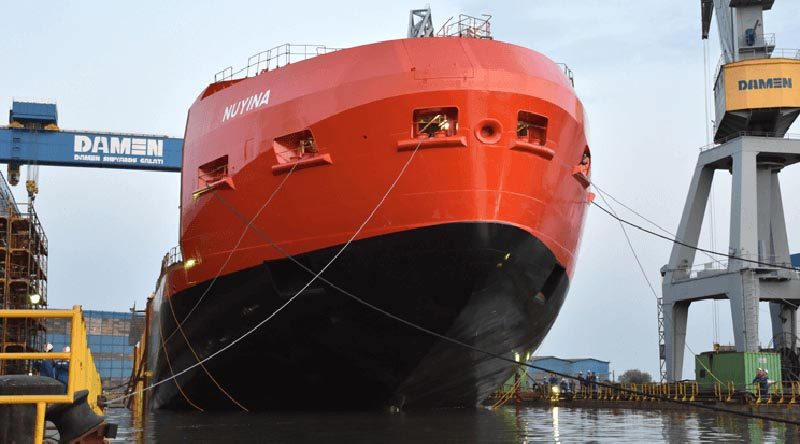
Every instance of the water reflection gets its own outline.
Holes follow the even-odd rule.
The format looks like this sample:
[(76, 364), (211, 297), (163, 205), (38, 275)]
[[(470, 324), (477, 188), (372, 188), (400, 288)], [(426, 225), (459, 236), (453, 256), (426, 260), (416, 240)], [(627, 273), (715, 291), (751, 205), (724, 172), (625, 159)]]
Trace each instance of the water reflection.
[(559, 436), (559, 428), (558, 430), (559, 423), (558, 419), (559, 407), (558, 408), (557, 406), (552, 408), (553, 428), (553, 434), (554, 442), (556, 443), (560, 443)]
[(798, 441), (798, 427), (732, 416), (690, 411), (658, 411), (619, 409), (581, 409), (566, 407), (540, 408), (523, 408), (505, 407), (498, 410), (466, 409), (415, 411), (394, 414), (379, 412), (319, 413), (221, 413), (167, 412), (149, 413), (142, 423), (133, 421), (125, 409), (109, 409), (108, 416), (120, 425), (117, 442), (152, 443), (192, 442), (197, 443), (401, 443), (504, 443), (523, 444), (544, 442), (557, 443), (586, 442), (606, 443), (627, 442), (661, 442), (665, 443), (710, 442), (786, 443)]

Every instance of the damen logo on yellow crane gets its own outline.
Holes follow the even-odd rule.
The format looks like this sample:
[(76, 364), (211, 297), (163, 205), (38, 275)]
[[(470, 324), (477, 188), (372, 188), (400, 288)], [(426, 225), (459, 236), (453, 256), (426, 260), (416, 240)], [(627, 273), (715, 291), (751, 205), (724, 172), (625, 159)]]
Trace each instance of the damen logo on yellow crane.
[(738, 81), (739, 91), (757, 89), (788, 88), (792, 88), (792, 77), (786, 78), (777, 77), (777, 78), (760, 79), (742, 80)]
[(724, 66), (725, 111), (730, 111), (750, 109), (781, 108), (793, 108), (800, 107), (800, 88), (795, 88), (794, 79), (800, 79), (800, 60), (786, 59), (756, 59), (733, 63)]

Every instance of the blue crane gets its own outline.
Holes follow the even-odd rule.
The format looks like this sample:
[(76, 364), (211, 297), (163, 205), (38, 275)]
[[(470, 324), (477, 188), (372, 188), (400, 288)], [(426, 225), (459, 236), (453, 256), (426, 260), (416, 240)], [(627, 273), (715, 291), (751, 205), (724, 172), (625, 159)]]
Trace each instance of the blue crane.
[(21, 165), (29, 165), (26, 187), (31, 201), (38, 191), (37, 187), (38, 165), (111, 168), (175, 172), (181, 171), (183, 139), (157, 135), (61, 130), (58, 126), (56, 104), (14, 100), (10, 111), (9, 126), (0, 127), (0, 163), (8, 164), (8, 179), (12, 186), (18, 184)]

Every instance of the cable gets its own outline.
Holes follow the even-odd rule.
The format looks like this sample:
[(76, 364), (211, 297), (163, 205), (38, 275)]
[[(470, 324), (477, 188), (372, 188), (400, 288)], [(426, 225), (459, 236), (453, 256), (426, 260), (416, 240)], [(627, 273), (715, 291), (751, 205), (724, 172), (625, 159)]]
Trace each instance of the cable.
[(639, 212), (622, 202), (609, 193), (600, 188), (593, 180), (592, 187), (612, 200), (619, 205), (623, 207), (637, 216), (642, 219), (656, 227), (663, 232), (669, 235), (675, 236), (675, 233), (663, 227), (657, 223), (650, 219), (646, 217)]
[[(663, 232), (673, 237), (677, 237), (677, 235), (673, 232), (664, 228), (660, 225), (638, 212), (634, 209), (615, 198), (614, 196), (598, 187), (596, 183), (592, 182), (592, 187), (600, 193), (604, 194), (612, 200), (637, 216), (642, 219), (656, 227)], [(722, 266), (725, 264), (707, 252), (701, 251), (703, 253), (713, 261)]]
[[(438, 333), (401, 318), (354, 295), (339, 288), (333, 287), (357, 302), (405, 325), (454, 344), (486, 355), (496, 359), (526, 367), (550, 373), (572, 380), (579, 380), (574, 376), (566, 374), (525, 362), (520, 362), (502, 355), (485, 350)], [(689, 404), (659, 395), (648, 395), (648, 397), (653, 397), (665, 401), (725, 413), (733, 414), (739, 416), (759, 419), (796, 425), (800, 425), (800, 421), (795, 421), (743, 412), (702, 404)], [(621, 392), (639, 395), (645, 395), (645, 393), (619, 387), (598, 380), (597, 385), (617, 390)]]
[[(228, 349), (266, 323), (290, 303), (312, 283), (317, 280), (327, 283), (332, 288), (349, 297), (355, 301), (400, 323), (443, 340), (499, 360), (525, 367), (547, 372), (572, 380), (579, 380), (576, 377), (524, 362), (520, 362), (493, 352), (482, 349), (428, 329), (406, 320), (368, 302), (351, 293), (344, 290), (329, 281), (321, 275), (352, 241), (380, 207), (389, 193), (399, 180), (410, 163), (418, 149), (418, 144), (403, 167), (400, 173), (381, 200), (378, 205), (359, 229), (334, 257), (319, 272), (315, 273), (295, 258), (287, 253), (264, 234), (264, 238), (274, 248), (305, 270), (315, 275), (302, 289), (268, 317), (258, 324), (252, 329), (223, 348), (205, 358), (202, 362), (206, 362)], [(704, 409), (746, 417), (796, 425), (800, 425), (800, 421), (792, 421), (701, 404), (687, 404), (696, 408)], [(598, 381), (597, 385), (614, 389), (624, 393), (632, 393), (638, 395), (645, 395), (643, 393)], [(170, 378), (162, 380), (143, 389), (139, 392), (150, 390), (158, 385), (185, 373), (200, 364), (199, 363), (187, 368)], [(659, 395), (651, 397), (670, 402), (687, 405), (683, 402)], [(261, 230), (249, 223), (248, 224), (258, 236), (262, 235)], [(132, 393), (119, 398), (115, 398), (112, 402), (132, 396)], [(225, 205), (236, 214), (241, 215), (235, 208)], [(225, 202), (222, 196), (217, 196), (220, 201)]]
[[(572, 380), (580, 380), (576, 377), (524, 362), (520, 362), (492, 352), (486, 351), (433, 331), (406, 320), (368, 302), (345, 290), (323, 277), (319, 277), (319, 280), (360, 304), (402, 324), (443, 340), (468, 349), (484, 354), (493, 358), (525, 367), (551, 373)], [(696, 408), (704, 409), (746, 417), (791, 424), (800, 426), (800, 422), (781, 419), (701, 404), (689, 404), (659, 395), (654, 397), (663, 401), (692, 406)], [(273, 248), (286, 258), (313, 275), (314, 271), (286, 252), (272, 240), (269, 236), (256, 226), (251, 226), (252, 230)], [(602, 382), (596, 382), (600, 386), (609, 387), (625, 393), (632, 393), (638, 395), (644, 395), (644, 393), (618, 387)], [(231, 212), (247, 224), (247, 219), (234, 207), (220, 197), (220, 199)]]
[[(300, 290), (279, 307), (269, 316), (255, 325), (255, 326), (225, 346), (200, 361), (169, 377), (159, 381), (139, 391), (139, 393), (150, 390), (163, 383), (176, 378), (194, 368), (212, 359), (232, 347), (240, 341), (254, 332), (273, 318), (296, 299), (301, 294), (327, 270), (338, 258), (359, 234), (374, 216), (378, 210), (383, 204), (390, 193), (395, 187), (413, 160), (422, 143), (421, 139), (409, 157), (403, 165), (400, 171), (380, 200), (367, 217), (361, 224), (355, 232), (339, 250)], [(133, 396), (134, 393), (130, 393), (114, 399), (109, 402), (121, 400)], [(247, 223), (246, 231), (248, 227), (253, 227), (252, 220)], [(218, 198), (222, 198), (215, 193)]]
[[(159, 335), (161, 344), (165, 354), (165, 360), (169, 369), (171, 377), (162, 381), (174, 380), (175, 386), (187, 403), (193, 407), (197, 410), (202, 412), (204, 409), (195, 404), (186, 394), (181, 387), (176, 378), (184, 372), (182, 372), (176, 375), (172, 367), (168, 351), (163, 336)], [(127, 394), (121, 398), (117, 398), (109, 402), (113, 402), (119, 400), (121, 400), (133, 395), (133, 393)]]
[[(610, 211), (593, 202), (597, 206), (602, 210), (617, 220), (620, 224), (625, 223), (653, 235), (666, 239), (666, 237), (645, 229), (619, 217), (608, 202), (604, 199), (603, 195), (607, 195), (616, 202), (622, 205), (643, 219), (658, 227), (663, 231), (667, 231), (629, 207), (625, 205), (606, 192), (602, 190), (593, 183), (592, 185), (598, 192), (603, 200), (609, 207)], [(730, 258), (742, 260), (748, 262), (755, 262), (763, 265), (766, 263), (745, 259), (741, 259), (732, 255), (728, 255), (710, 250), (704, 250), (681, 242), (674, 239), (669, 239), (678, 244), (701, 251), (707, 254), (712, 254), (725, 255)], [(700, 364), (717, 382), (721, 382), (699, 358), (699, 356), (693, 351), (686, 341), (685, 344), (686, 348), (694, 355), (696, 362)], [(780, 299), (785, 303), (796, 308), (800, 308), (796, 305), (784, 299)], [(630, 248), (633, 249), (626, 232), (623, 227), (624, 232)], [(717, 318), (715, 324), (715, 329), (718, 328), (718, 312), (714, 314)], [(788, 267), (772, 264), (766, 264), (780, 268), (786, 268)], [(651, 283), (650, 285), (649, 279), (644, 275), (652, 292), (653, 290)], [(639, 263), (638, 257), (634, 251), (634, 256)], [(799, 270), (795, 268), (788, 268), (794, 271)], [(642, 269), (641, 262), (639, 264), (641, 271)]]
[(748, 259), (727, 253), (724, 253), (706, 249), (685, 243), (677, 239), (654, 232), (613, 214), (608, 210), (595, 202), (591, 203), (613, 218), (637, 229), (644, 232), (694, 250), (716, 255), (723, 256), (729, 259), (775, 268), (784, 269), (797, 272), (800, 271), (800, 268), (793, 267), (780, 264), (776, 264), (764, 262), (752, 259)]
[[(649, 219), (617, 199), (612, 195), (603, 190), (593, 182), (592, 185), (598, 192), (598, 194), (604, 195), (633, 213), (634, 214), (653, 225), (662, 231), (675, 237), (675, 235), (655, 222)], [(736, 256), (733, 256), (711, 250), (708, 251), (695, 247), (686, 244), (670, 238), (674, 242), (687, 247), (695, 249), (705, 254), (710, 258), (719, 264), (724, 264), (712, 256), (712, 254), (725, 255), (733, 259)], [(719, 309), (714, 314), (714, 326), (715, 342), (719, 342)], [(623, 219), (620, 219), (616, 213), (612, 210), (613, 214), (610, 215), (615, 218), (620, 222), (624, 222), (648, 233), (653, 234), (659, 237), (666, 238), (655, 233), (650, 232)], [(795, 304), (785, 299), (781, 299), (782, 302), (796, 309), (800, 307), (800, 305)], [(755, 262), (760, 264), (764, 263), (736, 257), (737, 259), (748, 262)], [(800, 269), (792, 267), (787, 269), (795, 271)], [(781, 268), (786, 268), (775, 264), (769, 265)], [(611, 208), (609, 203), (603, 199), (606, 204)], [(604, 211), (609, 214), (603, 207), (599, 207)], [(716, 299), (712, 302), (716, 303)], [(714, 305), (712, 308), (716, 308)]]
[[(200, 366), (204, 372), (214, 384), (229, 400), (243, 411), (247, 412), (249, 410), (237, 400), (226, 390), (222, 386), (206, 367), (207, 366), (201, 364)], [(201, 359), (190, 342), (182, 327), (178, 322), (177, 316), (172, 302), (172, 298), (168, 297), (167, 299), (173, 319), (185, 342), (195, 359), (198, 363)], [(163, 352), (167, 353), (166, 346), (166, 342), (162, 342), (162, 347), (166, 348)]]
[[(224, 269), (228, 264), (233, 255), (238, 249), (248, 230), (247, 225), (242, 232), (234, 246), (231, 250), (223, 263), (209, 284), (195, 303), (180, 323), (178, 323), (177, 327), (165, 340), (166, 344), (184, 324), (203, 300), (214, 285)], [(254, 222), (282, 188), (288, 179), (300, 163), (295, 163), (269, 197), (259, 208), (250, 220), (250, 224)], [(218, 193), (216, 189), (212, 189), (214, 196)]]
[[(608, 205), (611, 212), (618, 220), (621, 229), (625, 237), (631, 252), (632, 253), (645, 280), (651, 292), (656, 299), (656, 302), (660, 304), (660, 299), (655, 291), (649, 278), (632, 244), (624, 225), (618, 217), (615, 210), (611, 206), (605, 198), (605, 193), (600, 190), (595, 186), (598, 191), (598, 193), (605, 204)], [(705, 365), (691, 349), (686, 341), (683, 342), (685, 346), (695, 358), (696, 362), (700, 364), (717, 382), (722, 382)], [(663, 316), (669, 316), (671, 321), (671, 313), (662, 310)]]
[[(709, 48), (708, 39), (703, 39), (704, 82), (704, 103), (705, 119), (706, 141), (706, 146), (710, 146), (712, 142), (710, 122), (709, 93), (709, 77), (708, 66)], [(712, 250), (716, 250), (717, 246), (716, 244), (715, 209), (715, 201), (714, 184), (712, 181), (711, 188), (709, 191), (708, 208), (710, 228), (709, 232)], [(712, 321), (713, 343), (719, 343), (719, 313), (717, 305), (717, 299), (712, 299)]]

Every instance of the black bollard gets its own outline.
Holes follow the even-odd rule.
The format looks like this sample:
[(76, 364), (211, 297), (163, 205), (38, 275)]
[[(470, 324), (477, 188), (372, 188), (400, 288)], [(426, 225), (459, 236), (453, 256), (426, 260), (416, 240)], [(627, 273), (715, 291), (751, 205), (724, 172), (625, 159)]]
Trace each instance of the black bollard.
[(60, 439), (59, 443), (67, 443), (74, 439), (84, 435), (103, 423), (104, 417), (97, 415), (87, 403), (88, 390), (81, 390), (74, 393), (74, 400), (72, 404), (53, 404), (49, 406), (46, 411), (45, 418), (55, 424), (59, 432)]
[[(0, 404), (0, 443), (28, 443), (33, 442), (35, 434), (36, 404)], [(58, 395), (63, 393), (64, 385), (50, 377), (21, 375), (2, 375), (0, 379), (0, 395)]]

